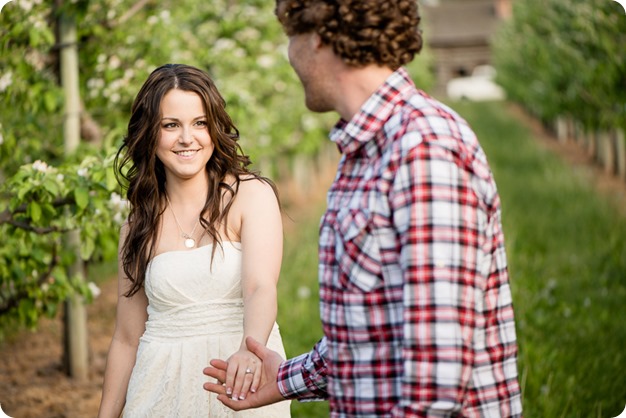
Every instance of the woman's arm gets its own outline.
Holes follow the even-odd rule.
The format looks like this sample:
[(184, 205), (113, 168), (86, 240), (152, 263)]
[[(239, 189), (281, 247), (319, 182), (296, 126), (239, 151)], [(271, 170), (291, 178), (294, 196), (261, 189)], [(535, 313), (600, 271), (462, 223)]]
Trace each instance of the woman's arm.
[[(242, 285), (244, 304), (244, 329), (240, 350), (229, 358), (227, 389), (232, 388), (232, 398), (246, 395), (249, 389), (254, 391), (259, 387), (261, 361), (246, 348), (245, 340), (249, 336), (266, 345), (276, 319), (277, 311), (277, 285), (282, 261), (283, 241), (282, 219), (277, 198), (272, 189), (267, 183), (255, 179), (242, 182), (233, 206), (241, 216), (240, 233), (243, 256), (242, 275)], [(253, 373), (245, 374), (246, 369), (251, 369)]]
[(98, 418), (119, 417), (124, 407), (129, 379), (134, 365), (139, 339), (145, 330), (145, 323), (147, 319), (147, 298), (143, 289), (129, 298), (123, 295), (129, 290), (131, 284), (125, 275), (121, 263), (121, 247), (127, 232), (127, 225), (123, 224), (120, 236), (120, 251), (118, 255), (118, 297), (115, 328), (108, 354), (103, 386), (102, 397)]

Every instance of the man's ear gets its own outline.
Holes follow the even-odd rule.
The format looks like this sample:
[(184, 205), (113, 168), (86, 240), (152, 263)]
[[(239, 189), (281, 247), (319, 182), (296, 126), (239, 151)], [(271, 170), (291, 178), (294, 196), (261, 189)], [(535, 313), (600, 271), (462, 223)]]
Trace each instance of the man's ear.
[(315, 32), (311, 32), (310, 39), (311, 45), (314, 49), (318, 50), (324, 46), (321, 38), (319, 34)]

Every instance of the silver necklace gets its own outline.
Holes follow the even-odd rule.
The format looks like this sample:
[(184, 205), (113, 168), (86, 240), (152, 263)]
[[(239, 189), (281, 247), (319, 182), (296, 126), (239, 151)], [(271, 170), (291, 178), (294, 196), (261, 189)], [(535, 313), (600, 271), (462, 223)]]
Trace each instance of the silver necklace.
[(173, 209), (173, 207), (166, 193), (166, 199), (174, 217), (174, 219), (180, 231), (182, 237), (185, 238), (184, 243), (185, 247), (190, 249), (196, 247), (196, 242), (193, 236), (196, 229), (199, 223), (199, 220), (197, 220), (190, 234), (185, 233), (182, 228)]

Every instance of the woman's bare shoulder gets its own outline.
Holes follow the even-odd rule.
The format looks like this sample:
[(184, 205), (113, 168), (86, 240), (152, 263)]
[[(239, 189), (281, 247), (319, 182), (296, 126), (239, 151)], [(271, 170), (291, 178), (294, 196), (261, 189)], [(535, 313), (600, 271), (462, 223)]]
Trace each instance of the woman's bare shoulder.
[(242, 193), (253, 199), (266, 199), (271, 198), (276, 199), (276, 194), (273, 185), (267, 181), (262, 178), (250, 175), (245, 177), (240, 178), (239, 193)]

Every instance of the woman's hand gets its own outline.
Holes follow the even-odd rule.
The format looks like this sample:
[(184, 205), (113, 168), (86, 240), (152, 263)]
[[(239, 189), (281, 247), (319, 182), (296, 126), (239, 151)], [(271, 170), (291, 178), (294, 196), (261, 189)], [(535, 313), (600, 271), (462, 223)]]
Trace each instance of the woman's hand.
[(203, 370), (204, 374), (215, 379), (216, 382), (209, 381), (203, 384), (204, 389), (218, 395), (217, 399), (226, 406), (236, 411), (261, 407), (285, 400), (282, 395), (278, 387), (277, 380), (278, 371), (283, 360), (279, 353), (272, 351), (252, 337), (247, 337), (245, 342), (247, 347), (252, 353), (256, 354), (263, 363), (259, 365), (257, 372), (260, 376), (260, 382), (257, 390), (244, 400), (234, 401), (231, 396), (226, 394), (226, 377), (229, 364), (222, 360), (218, 359), (214, 359), (210, 361), (210, 366)]
[(226, 389), (226, 394), (230, 396), (232, 400), (236, 401), (245, 399), (249, 391), (253, 393), (258, 389), (261, 377), (261, 373), (260, 368), (262, 364), (261, 360), (254, 354), (245, 348), (241, 349), (229, 357), (227, 361), (228, 365), (227, 369), (225, 385)]

